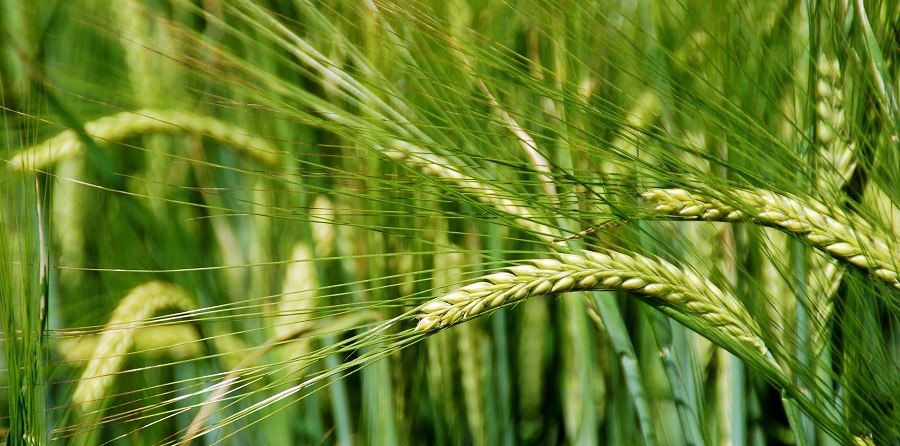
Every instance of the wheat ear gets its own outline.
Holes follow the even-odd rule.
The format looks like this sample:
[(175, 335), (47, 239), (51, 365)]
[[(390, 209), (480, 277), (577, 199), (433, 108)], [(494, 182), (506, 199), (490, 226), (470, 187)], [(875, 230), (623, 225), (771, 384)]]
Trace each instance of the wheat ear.
[[(79, 407), (84, 414), (89, 414), (101, 408), (106, 393), (125, 359), (125, 355), (130, 351), (134, 340), (135, 331), (144, 324), (146, 320), (161, 310), (172, 309), (187, 311), (195, 308), (194, 301), (185, 290), (175, 285), (159, 282), (150, 282), (135, 288), (119, 303), (100, 337), (92, 357), (78, 382), (71, 401)], [(100, 416), (94, 412), (93, 416)]]
[(831, 215), (821, 203), (806, 197), (803, 201), (787, 196), (763, 190), (732, 190), (727, 193), (742, 205), (744, 211), (715, 199), (692, 193), (682, 189), (650, 189), (641, 194), (644, 200), (653, 207), (656, 214), (689, 219), (715, 221), (751, 221), (781, 230), (806, 240), (814, 247), (833, 257), (869, 271), (881, 280), (895, 288), (900, 289), (900, 274), (897, 267), (900, 261), (893, 257), (893, 253), (900, 252), (900, 248), (890, 245), (887, 238), (880, 235), (867, 222), (856, 216), (842, 217)]
[(607, 290), (628, 291), (682, 323), (746, 360), (760, 365), (772, 373), (771, 378), (785, 383), (780, 367), (773, 360), (759, 334), (759, 328), (737, 299), (721, 290), (692, 271), (682, 269), (660, 259), (653, 259), (636, 254), (607, 250), (603, 252), (584, 251), (579, 254), (563, 254), (554, 259), (540, 259), (486, 276), (482, 280), (430, 301), (420, 307), (420, 321), (414, 330), (426, 332), (449, 326), (499, 307), (530, 297), (570, 291)]
[[(211, 117), (181, 111), (144, 109), (133, 112), (123, 112), (108, 116), (86, 123), (84, 127), (85, 133), (98, 142), (120, 142), (129, 137), (157, 133), (189, 132), (201, 134), (236, 148), (261, 163), (271, 166), (277, 166), (279, 162), (277, 151), (268, 141), (251, 135), (244, 130)], [(72, 130), (66, 130), (56, 136), (16, 154), (10, 161), (12, 168), (17, 170), (46, 168), (61, 160), (80, 154), (84, 149), (83, 144), (77, 133)]]

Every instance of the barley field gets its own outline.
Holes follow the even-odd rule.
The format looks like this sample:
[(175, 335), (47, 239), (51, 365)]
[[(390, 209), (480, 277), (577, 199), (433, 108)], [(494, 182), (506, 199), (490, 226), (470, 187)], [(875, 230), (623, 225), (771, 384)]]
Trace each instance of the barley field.
[(900, 445), (900, 7), (895, 0), (706, 2), (491, 0), (186, 0), (52, 1), (0, 0), (0, 321), (0, 436), (10, 445), (547, 445)]

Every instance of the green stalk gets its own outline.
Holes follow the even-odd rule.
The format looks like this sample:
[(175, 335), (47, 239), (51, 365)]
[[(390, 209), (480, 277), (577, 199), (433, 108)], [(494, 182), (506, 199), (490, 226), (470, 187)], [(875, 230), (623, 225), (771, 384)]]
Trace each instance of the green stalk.
[(728, 365), (729, 374), (728, 378), (730, 385), (729, 393), (731, 409), (730, 413), (732, 430), (731, 435), (734, 445), (739, 446), (747, 444), (747, 424), (748, 420), (747, 407), (747, 387), (745, 371), (746, 367), (740, 359), (729, 353), (726, 356), (730, 364)]
[[(488, 423), (488, 438), (489, 444), (504, 445), (510, 446), (516, 443), (516, 435), (517, 431), (512, 412), (512, 386), (513, 380), (510, 363), (510, 346), (508, 340), (509, 327), (507, 311), (499, 311), (492, 318), (493, 347), (495, 366), (493, 378), (493, 393), (487, 401), (495, 407), (490, 411), (493, 422)], [(487, 247), (488, 257), (492, 259), (503, 259), (499, 233), (499, 227), (494, 224), (487, 224)]]
[[(353, 442), (353, 431), (348, 392), (346, 384), (342, 379), (344, 375), (339, 370), (342, 364), (342, 358), (337, 354), (330, 354), (325, 359), (326, 370), (334, 370), (335, 372), (327, 377), (327, 386), (331, 399), (330, 403), (334, 424), (336, 443), (342, 446), (351, 446)], [(298, 221), (302, 237), (308, 244), (311, 254), (311, 258), (316, 259), (315, 242), (313, 238), (309, 221)], [(320, 286), (326, 287), (332, 284), (328, 274), (323, 266), (323, 262), (316, 262), (316, 272)], [(325, 346), (334, 345), (338, 342), (338, 337), (333, 335), (327, 335), (322, 337), (322, 342)]]
[(591, 295), (596, 305), (603, 324), (603, 328), (607, 331), (615, 353), (619, 360), (625, 384), (635, 408), (644, 444), (657, 444), (655, 431), (650, 413), (650, 405), (644, 388), (638, 359), (634, 349), (623, 318), (613, 294), (609, 292), (592, 292)]
[[(673, 402), (678, 412), (678, 416), (685, 440), (688, 445), (705, 445), (706, 441), (700, 429), (697, 401), (692, 390), (696, 387), (693, 374), (683, 375), (680, 370), (681, 357), (691, 358), (692, 354), (683, 335), (676, 338), (681, 342), (676, 342), (675, 330), (683, 332), (684, 328), (680, 326), (675, 326), (670, 319), (659, 312), (654, 311), (647, 316), (651, 319), (650, 326), (658, 344), (660, 355), (672, 394)], [(642, 246), (651, 248), (652, 252), (657, 253), (655, 238), (650, 236), (650, 228), (646, 222), (639, 222), (639, 241)]]
[[(808, 255), (807, 249), (800, 240), (792, 239), (791, 244), (794, 287), (797, 301), (795, 320), (796, 324), (797, 345), (794, 353), (799, 367), (803, 372), (794, 375), (794, 384), (799, 388), (807, 388), (816, 384), (808, 382), (806, 370), (813, 370), (812, 358), (809, 352), (809, 341), (811, 333), (809, 325), (809, 316), (807, 308), (810, 304), (810, 300), (807, 295), (806, 285), (807, 269), (806, 260)], [(793, 428), (796, 439), (801, 446), (814, 444), (816, 433), (815, 426), (809, 416), (799, 411), (793, 413), (789, 410), (791, 424)]]
[[(797, 342), (796, 349), (793, 353), (801, 370), (812, 370), (809, 350), (811, 334), (808, 311), (810, 300), (807, 294), (807, 249), (799, 239), (792, 239), (790, 243), (790, 259), (791, 276), (797, 300), (795, 317)], [(793, 403), (783, 398), (786, 412), (796, 440), (802, 446), (813, 444), (816, 433), (811, 418), (797, 409)], [(809, 24), (817, 32), (811, 32), (809, 38), (810, 54), (815, 55), (820, 51), (818, 29), (818, 21), (821, 9), (817, 0), (806, 0)], [(815, 140), (815, 109), (816, 105), (815, 96), (807, 97), (807, 109), (811, 120), (805, 144), (798, 146), (802, 159), (812, 160), (816, 151), (807, 143)], [(814, 87), (816, 79), (816, 57), (810, 55), (808, 67), (808, 91), (815, 91)], [(798, 373), (793, 376), (794, 384), (800, 388), (806, 388), (812, 383), (806, 382), (805, 373)], [(799, 188), (809, 180), (800, 172), (794, 180)]]
[[(4, 203), (9, 207), (4, 212), (0, 212), (0, 322), (2, 326), (6, 360), (9, 416), (8, 445), (47, 445), (47, 414), (45, 405), (47, 388), (44, 373), (44, 354), (42, 346), (45, 314), (43, 308), (47, 301), (47, 270), (39, 271), (36, 265), (46, 265), (45, 256), (40, 208), (41, 203), (29, 181), (33, 179), (30, 175), (21, 174), (21, 182), (8, 177), (0, 179), (3, 183), (0, 187), (18, 199), (17, 203)], [(17, 264), (20, 271), (15, 270)]]
[[(389, 445), (398, 444), (399, 439), (396, 419), (398, 412), (394, 403), (394, 392), (398, 390), (392, 383), (390, 371), (390, 363), (388, 359), (378, 361), (360, 370), (361, 389), (361, 411), (360, 415), (366, 423), (365, 438), (364, 444), (380, 444)], [(342, 250), (343, 243), (337, 243), (335, 255), (339, 260), (340, 279), (342, 283), (348, 284), (352, 301), (359, 304), (365, 302), (364, 290), (360, 284), (360, 278), (353, 264), (353, 259), (342, 259), (353, 254)], [(379, 341), (373, 345), (362, 347), (360, 351), (361, 355), (373, 354), (385, 347), (383, 341)]]

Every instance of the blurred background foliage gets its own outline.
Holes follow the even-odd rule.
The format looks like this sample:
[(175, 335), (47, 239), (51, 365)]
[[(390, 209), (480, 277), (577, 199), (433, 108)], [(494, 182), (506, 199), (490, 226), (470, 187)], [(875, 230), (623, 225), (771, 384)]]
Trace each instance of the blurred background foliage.
[[(0, 183), (0, 291), (5, 352), (0, 419), (11, 444), (821, 444), (898, 444), (898, 289), (783, 232), (750, 223), (693, 222), (652, 216), (638, 195), (649, 187), (674, 187), (726, 198), (729, 190), (759, 188), (790, 196), (835, 218), (858, 217), (855, 232), (885, 235), (889, 260), (900, 229), (899, 101), (900, 9), (895, 1), (592, 1), (316, 1), (202, 0), (42, 1), (4, 0), (0, 2)], [(504, 266), (558, 251), (605, 247), (654, 255), (695, 271), (739, 298), (792, 383), (819, 406), (797, 408), (754, 367), (625, 293), (577, 293), (532, 299), (425, 337), (412, 331), (416, 306)]]

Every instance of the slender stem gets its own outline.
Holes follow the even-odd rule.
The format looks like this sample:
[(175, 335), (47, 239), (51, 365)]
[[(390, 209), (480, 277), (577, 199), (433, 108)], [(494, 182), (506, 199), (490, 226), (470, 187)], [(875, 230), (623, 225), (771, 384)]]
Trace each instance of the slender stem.
[[(507, 335), (509, 331), (506, 311), (499, 311), (492, 319), (492, 328), (494, 347), (494, 356), (496, 371), (494, 377), (495, 394), (491, 400), (496, 404), (496, 423), (490, 423), (489, 428), (497, 428), (496, 436), (489, 436), (491, 444), (511, 445), (515, 443), (515, 423), (512, 412), (512, 393), (511, 384), (513, 380), (510, 363), (510, 348)], [(487, 248), (491, 258), (501, 258), (502, 254), (500, 244), (499, 227), (493, 223), (488, 225)]]

